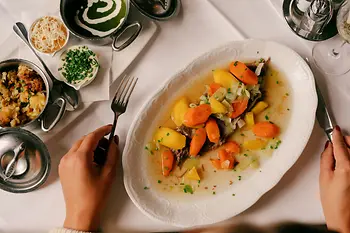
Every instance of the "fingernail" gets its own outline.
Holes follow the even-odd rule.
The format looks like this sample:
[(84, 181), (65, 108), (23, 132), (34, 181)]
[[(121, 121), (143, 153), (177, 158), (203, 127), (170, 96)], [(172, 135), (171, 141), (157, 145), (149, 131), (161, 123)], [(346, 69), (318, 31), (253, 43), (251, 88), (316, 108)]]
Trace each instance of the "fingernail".
[(325, 149), (328, 147), (329, 143), (328, 139), (325, 144), (324, 150)]
[(118, 145), (119, 143), (119, 139), (118, 135), (115, 135), (114, 138), (115, 143)]
[(335, 128), (338, 132), (339, 131), (341, 130), (339, 126), (337, 125), (336, 124)]

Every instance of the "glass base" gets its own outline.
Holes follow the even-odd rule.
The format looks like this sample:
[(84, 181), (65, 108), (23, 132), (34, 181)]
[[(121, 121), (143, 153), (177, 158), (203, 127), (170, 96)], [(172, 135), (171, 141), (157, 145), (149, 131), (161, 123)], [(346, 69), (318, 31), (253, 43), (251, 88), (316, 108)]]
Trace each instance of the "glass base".
[(347, 43), (342, 46), (343, 42), (342, 38), (339, 35), (326, 41), (318, 43), (313, 47), (312, 54), (314, 60), (316, 65), (324, 72), (329, 75), (342, 75), (350, 71), (350, 47)]

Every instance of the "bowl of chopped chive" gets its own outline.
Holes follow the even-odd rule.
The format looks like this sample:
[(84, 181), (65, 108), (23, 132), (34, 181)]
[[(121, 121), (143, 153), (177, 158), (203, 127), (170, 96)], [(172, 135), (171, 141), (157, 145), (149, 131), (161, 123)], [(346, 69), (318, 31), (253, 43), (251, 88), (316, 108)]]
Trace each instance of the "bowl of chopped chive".
[(60, 57), (60, 64), (58, 69), (60, 76), (61, 80), (65, 82), (68, 85), (72, 87), (77, 90), (81, 89), (82, 87), (86, 86), (92, 82), (95, 78), (98, 72), (100, 66), (96, 54), (86, 46), (73, 46), (67, 49)]

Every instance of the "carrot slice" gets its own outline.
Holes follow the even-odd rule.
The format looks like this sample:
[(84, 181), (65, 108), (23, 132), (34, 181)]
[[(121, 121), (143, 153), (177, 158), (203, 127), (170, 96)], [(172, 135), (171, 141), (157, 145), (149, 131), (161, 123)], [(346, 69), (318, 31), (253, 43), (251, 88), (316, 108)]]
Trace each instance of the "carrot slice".
[(228, 153), (225, 149), (221, 149), (218, 153), (218, 156), (221, 163), (221, 168), (226, 169), (232, 169), (234, 164), (234, 159), (233, 155)]
[(205, 127), (206, 131), (209, 141), (217, 144), (218, 142), (219, 144), (220, 137), (220, 133), (219, 128), (217, 123), (214, 119), (210, 118), (207, 122)]
[(278, 126), (270, 122), (266, 121), (262, 122), (260, 122), (255, 124), (253, 128), (253, 131), (256, 136), (268, 138), (272, 138), (278, 136), (280, 130)]
[(211, 84), (210, 84), (208, 92), (209, 96), (211, 96), (221, 87), (223, 87), (219, 84), (217, 83), (213, 83)]
[(226, 151), (227, 152), (233, 154), (240, 153), (240, 148), (239, 144), (233, 141), (229, 141), (224, 144), (224, 148)]
[(244, 113), (244, 112), (247, 108), (249, 99), (245, 97), (241, 99), (239, 99), (237, 100), (232, 103), (233, 111), (231, 115), (231, 118), (236, 118), (242, 114)]
[(190, 155), (193, 157), (197, 155), (198, 155), (199, 152), (204, 144), (206, 140), (206, 132), (204, 128), (200, 128), (196, 130), (194, 135), (192, 138), (190, 145)]
[(174, 160), (174, 156), (172, 152), (169, 150), (164, 150), (161, 155), (162, 161), (162, 172), (164, 176), (169, 176), (170, 173), (173, 167)]
[(221, 164), (220, 160), (216, 159), (212, 159), (211, 162), (213, 166), (217, 169), (221, 169)]
[(211, 109), (210, 105), (206, 104), (202, 104), (194, 108), (190, 108), (186, 113), (184, 117), (184, 124), (189, 127), (191, 127), (205, 123), (208, 119), (211, 113)]
[(238, 79), (243, 83), (246, 84), (250, 85), (254, 85), (258, 84), (258, 78), (256, 74), (252, 71), (243, 63), (239, 61), (235, 61), (231, 63), (229, 67), (231, 73)]

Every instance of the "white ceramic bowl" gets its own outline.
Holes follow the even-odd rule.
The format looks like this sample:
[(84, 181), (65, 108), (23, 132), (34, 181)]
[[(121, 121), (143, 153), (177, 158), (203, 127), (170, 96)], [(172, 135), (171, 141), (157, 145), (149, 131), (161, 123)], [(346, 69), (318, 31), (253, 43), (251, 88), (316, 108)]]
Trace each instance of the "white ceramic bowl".
[[(238, 214), (250, 207), (265, 193), (275, 186), (286, 172), (290, 169), (300, 156), (309, 139), (314, 125), (317, 100), (314, 77), (308, 65), (297, 53), (283, 45), (274, 42), (258, 40), (244, 40), (242, 41), (235, 41), (206, 53), (195, 60), (184, 69), (174, 75), (166, 85), (160, 88), (156, 94), (146, 103), (138, 114), (129, 131), (123, 156), (124, 182), (127, 193), (135, 205), (145, 214), (150, 217), (175, 226), (184, 227), (190, 227), (210, 224), (225, 220)], [(291, 114), (288, 126), (281, 137), (282, 143), (277, 151), (276, 149), (271, 158), (261, 164), (260, 170), (251, 174), (249, 178), (236, 182), (225, 192), (221, 192), (214, 195), (204, 196), (189, 195), (190, 201), (185, 201), (175, 197), (166, 196), (155, 189), (144, 190), (144, 186), (149, 186), (151, 182), (147, 170), (148, 156), (144, 147), (150, 139), (161, 117), (167, 109), (160, 106), (169, 106), (183, 93), (193, 80), (202, 77), (215, 68), (224, 66), (233, 60), (255, 60), (262, 57), (266, 58), (270, 57), (273, 64), (284, 76), (288, 80), (291, 91)], [(236, 197), (231, 197), (234, 192)]]
[(31, 40), (32, 30), (33, 26), (42, 18), (47, 16), (42, 16), (34, 21), (31, 26), (28, 33), (28, 39), (30, 44), (35, 50), (36, 51), (41, 54), (53, 56), (58, 52), (62, 50), (67, 44), (69, 40), (69, 35), (70, 33), (68, 29), (60, 18), (53, 16), (48, 16), (54, 18), (59, 21), (66, 30), (67, 32), (67, 36), (66, 40), (64, 44), (61, 48), (56, 51), (55, 51), (52, 53), (45, 53), (39, 50), (33, 45)]
[[(91, 77), (87, 77), (79, 82), (77, 83), (71, 83), (67, 81), (67, 80), (62, 73), (64, 72), (64, 69), (59, 70), (59, 79), (64, 82), (68, 85), (72, 87), (77, 90), (79, 90), (84, 87), (90, 84), (96, 77), (99, 70), (99, 66), (95, 69), (94, 69)], [(59, 67), (60, 69), (63, 65), (64, 61), (63, 61), (68, 51), (74, 49), (78, 49), (83, 47), (87, 47), (87, 48), (92, 51), (92, 50), (88, 48), (88, 46), (84, 45), (75, 45), (77, 46), (72, 46), (70, 47), (65, 51), (61, 54), (59, 63)], [(95, 59), (99, 62), (96, 53), (95, 55)]]

